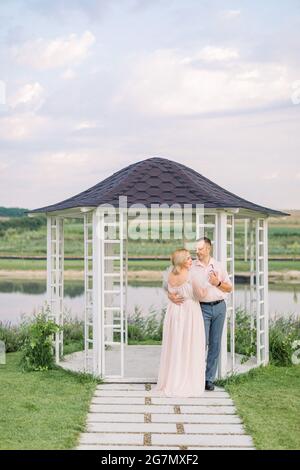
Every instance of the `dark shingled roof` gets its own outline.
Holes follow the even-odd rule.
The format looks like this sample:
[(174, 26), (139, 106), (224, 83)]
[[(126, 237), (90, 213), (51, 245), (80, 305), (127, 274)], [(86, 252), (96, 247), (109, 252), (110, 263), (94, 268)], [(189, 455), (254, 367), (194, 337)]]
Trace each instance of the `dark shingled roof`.
[(224, 189), (195, 171), (179, 163), (163, 158), (154, 157), (129, 165), (87, 190), (58, 203), (29, 211), (29, 213), (48, 212), (79, 207), (96, 206), (106, 203), (111, 204), (117, 207), (119, 196), (127, 196), (127, 205), (140, 203), (148, 207), (154, 204), (203, 204), (205, 208), (241, 208), (276, 216), (290, 215), (283, 212), (263, 207), (248, 201)]

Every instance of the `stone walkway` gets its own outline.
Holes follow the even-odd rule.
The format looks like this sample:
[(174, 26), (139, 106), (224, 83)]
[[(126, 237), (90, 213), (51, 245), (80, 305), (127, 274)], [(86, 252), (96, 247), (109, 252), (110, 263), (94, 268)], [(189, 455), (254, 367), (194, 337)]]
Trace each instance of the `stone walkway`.
[(177, 398), (161, 397), (150, 390), (156, 385), (146, 384), (105, 383), (98, 386), (92, 400), (87, 420), (86, 431), (81, 434), (77, 450), (93, 450), (118, 450), (133, 449), (158, 450), (175, 449), (180, 450), (189, 449), (254, 449), (252, 438), (246, 434), (241, 421), (237, 415), (234, 403), (223, 389), (217, 388), (212, 392), (205, 392), (203, 397), (183, 398)]

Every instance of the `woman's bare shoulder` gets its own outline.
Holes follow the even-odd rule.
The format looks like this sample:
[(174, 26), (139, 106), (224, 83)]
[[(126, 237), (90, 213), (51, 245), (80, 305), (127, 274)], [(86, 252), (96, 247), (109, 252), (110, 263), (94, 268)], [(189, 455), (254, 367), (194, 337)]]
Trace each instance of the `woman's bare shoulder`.
[(187, 278), (187, 276), (178, 274), (177, 275), (172, 272), (170, 272), (168, 276), (168, 282), (171, 287), (179, 287), (186, 282)]

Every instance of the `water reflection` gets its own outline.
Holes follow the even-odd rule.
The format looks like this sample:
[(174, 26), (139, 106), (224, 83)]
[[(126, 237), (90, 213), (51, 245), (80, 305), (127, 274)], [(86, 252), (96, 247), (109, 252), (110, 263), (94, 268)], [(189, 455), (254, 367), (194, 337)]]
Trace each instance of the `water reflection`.
[[(46, 282), (43, 280), (28, 281), (26, 280), (7, 280), (3, 281), (0, 281), (0, 293), (16, 293), (16, 292), (33, 295), (42, 294), (46, 294)], [(82, 296), (84, 292), (84, 285), (82, 281), (64, 281), (64, 289), (65, 297), (73, 298)]]
[[(19, 321), (22, 314), (31, 314), (39, 309), (44, 305), (46, 298), (46, 284), (45, 280), (0, 280), (0, 321), (9, 321), (16, 324)], [(128, 314), (132, 313), (137, 305), (145, 315), (150, 310), (161, 310), (166, 304), (167, 299), (160, 282), (154, 281), (147, 282), (134, 280), (130, 282), (128, 288)], [(270, 289), (269, 296), (270, 316), (279, 316), (292, 314), (300, 316), (299, 296), (300, 290), (300, 284), (292, 283), (270, 283), (269, 288)], [(65, 299), (64, 303), (66, 311), (73, 317), (83, 318), (84, 313), (84, 287), (82, 279), (74, 281), (65, 281), (64, 289), (65, 293)], [(235, 289), (236, 306), (245, 306), (249, 309), (250, 299), (249, 285), (245, 284), (236, 284)]]

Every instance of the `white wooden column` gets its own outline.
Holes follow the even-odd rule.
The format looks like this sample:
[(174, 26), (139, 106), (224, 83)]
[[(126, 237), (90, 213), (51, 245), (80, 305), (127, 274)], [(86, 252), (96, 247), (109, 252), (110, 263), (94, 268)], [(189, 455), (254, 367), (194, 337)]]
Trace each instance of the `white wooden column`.
[[(94, 307), (93, 311), (94, 315), (94, 359), (96, 374), (106, 379), (119, 378), (124, 377), (124, 342), (125, 338), (124, 305), (124, 258), (123, 235), (124, 217), (122, 211), (118, 211), (114, 214), (107, 213), (107, 209), (98, 208), (95, 212), (94, 219), (94, 253), (93, 258), (94, 264), (93, 268), (94, 278)], [(108, 361), (112, 355), (119, 353), (119, 361), (112, 364)], [(114, 372), (111, 372), (113, 364)]]
[(227, 221), (226, 230), (227, 238), (226, 242), (227, 248), (227, 257), (226, 268), (228, 272), (230, 280), (233, 286), (232, 291), (228, 296), (227, 307), (227, 318), (229, 319), (230, 329), (230, 361), (231, 371), (233, 372), (235, 368), (235, 302), (235, 278), (234, 280), (235, 272), (235, 243), (234, 245), (235, 237), (235, 222), (234, 215), (229, 214), (231, 215), (227, 215)]
[(93, 238), (93, 231), (94, 227), (93, 222), (93, 212), (86, 212), (84, 215), (84, 288), (85, 308), (84, 331), (84, 354), (85, 358), (84, 363), (84, 367), (85, 371), (90, 373), (95, 371), (94, 358), (94, 326), (93, 302), (94, 282), (94, 276), (93, 267), (94, 263)]
[(250, 301), (249, 305), (250, 313), (251, 340), (251, 345), (253, 341), (253, 334), (255, 323), (256, 302), (255, 291), (255, 227), (254, 220), (251, 218), (249, 222), (249, 249), (250, 249), (249, 253), (250, 265)]
[[(48, 314), (48, 318), (52, 320), (58, 325), (63, 326), (63, 308), (64, 286), (64, 222), (63, 218), (55, 216), (47, 216), (47, 301), (49, 309)], [(54, 340), (55, 362), (59, 363), (60, 359), (63, 355), (63, 330), (54, 335)]]
[[(225, 269), (227, 268), (227, 214), (224, 212), (219, 212), (217, 218), (218, 220), (217, 225), (218, 229), (217, 242), (217, 258), (222, 264)], [(227, 316), (224, 323), (224, 325), (222, 337), (221, 348), (218, 365), (218, 378), (224, 378), (227, 373)]]
[(265, 352), (264, 363), (266, 366), (269, 362), (269, 290), (268, 261), (269, 257), (268, 242), (268, 219), (264, 219), (264, 283), (265, 287), (264, 294), (265, 318)]
[(267, 219), (261, 218), (256, 219), (256, 320), (257, 342), (257, 364), (267, 364), (269, 357), (269, 322), (268, 299), (268, 224)]
[(102, 305), (103, 292), (102, 277), (102, 250), (101, 235), (103, 232), (103, 214), (98, 209), (93, 212), (93, 283), (94, 287), (93, 292), (93, 336), (94, 340), (93, 345), (93, 366), (94, 374), (102, 378), (104, 374), (104, 343)]

